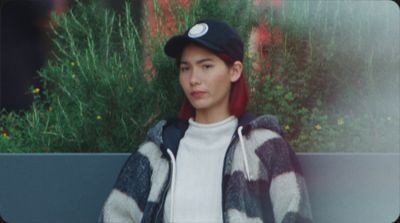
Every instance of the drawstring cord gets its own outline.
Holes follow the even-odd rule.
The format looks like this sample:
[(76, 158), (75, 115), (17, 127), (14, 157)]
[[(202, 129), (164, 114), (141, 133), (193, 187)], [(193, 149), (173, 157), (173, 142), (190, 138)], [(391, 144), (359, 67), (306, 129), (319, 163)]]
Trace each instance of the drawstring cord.
[(245, 168), (247, 179), (250, 180), (250, 175), (249, 170), (248, 161), (245, 149), (243, 138), (242, 131), (243, 127), (241, 126), (240, 126), (237, 131), (239, 138), (241, 146), (241, 149), (243, 157)]
[(167, 153), (169, 154), (172, 164), (172, 177), (171, 182), (172, 180), (171, 187), (171, 194), (170, 198), (171, 202), (170, 203), (170, 222), (172, 223), (174, 211), (174, 202), (175, 188), (176, 166), (176, 162), (174, 154), (172, 153), (170, 149), (167, 149)]
[[(176, 171), (176, 162), (175, 157), (171, 150), (167, 148), (167, 152), (170, 157), (172, 165), (172, 175), (171, 192), (170, 211), (170, 222), (173, 222), (174, 206), (175, 185)], [(240, 126), (237, 131), (238, 132), (239, 140), (241, 145), (241, 149), (243, 157), (245, 167), (245, 171), (247, 179), (250, 180), (250, 176), (247, 157), (244, 144), (242, 132), (243, 127), (241, 126)]]

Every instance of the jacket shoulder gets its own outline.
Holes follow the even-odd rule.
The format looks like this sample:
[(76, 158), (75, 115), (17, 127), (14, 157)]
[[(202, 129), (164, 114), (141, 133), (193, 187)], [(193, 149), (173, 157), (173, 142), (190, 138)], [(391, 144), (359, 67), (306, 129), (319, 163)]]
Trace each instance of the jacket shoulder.
[(249, 131), (257, 129), (264, 129), (269, 130), (275, 132), (281, 136), (284, 134), (280, 125), (277, 117), (273, 115), (267, 114), (255, 118), (251, 121), (244, 127), (246, 129), (245, 130)]

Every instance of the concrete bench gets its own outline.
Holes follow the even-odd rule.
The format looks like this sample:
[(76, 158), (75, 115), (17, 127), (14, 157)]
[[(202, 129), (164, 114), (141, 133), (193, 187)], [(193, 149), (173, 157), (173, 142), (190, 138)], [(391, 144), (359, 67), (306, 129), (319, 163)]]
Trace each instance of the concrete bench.
[[(96, 222), (101, 208), (113, 185), (121, 167), (130, 154), (0, 154), (0, 215), (7, 221), (11, 223), (87, 223)], [(348, 154), (304, 153), (298, 155), (305, 174), (308, 186), (315, 223), (385, 223), (394, 222), (400, 214), (400, 154)]]

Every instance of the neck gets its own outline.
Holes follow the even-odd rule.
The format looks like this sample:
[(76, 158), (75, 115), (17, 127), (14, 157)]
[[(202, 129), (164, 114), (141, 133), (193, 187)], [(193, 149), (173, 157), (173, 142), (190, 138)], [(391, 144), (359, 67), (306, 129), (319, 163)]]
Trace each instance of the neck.
[(208, 124), (218, 122), (223, 120), (227, 118), (231, 115), (228, 110), (224, 111), (213, 111), (201, 110), (197, 110), (195, 116), (195, 121), (199, 123), (206, 124)]

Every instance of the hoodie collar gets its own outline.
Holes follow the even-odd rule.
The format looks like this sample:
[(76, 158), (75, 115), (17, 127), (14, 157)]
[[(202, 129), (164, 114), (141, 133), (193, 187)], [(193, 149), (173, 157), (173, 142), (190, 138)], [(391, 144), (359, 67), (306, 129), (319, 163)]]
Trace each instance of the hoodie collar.
[[(153, 142), (160, 147), (162, 152), (164, 156), (169, 157), (166, 151), (170, 149), (175, 156), (177, 155), (177, 151), (179, 146), (179, 142), (184, 135), (188, 127), (188, 121), (176, 118), (171, 118), (166, 120), (162, 120), (149, 130), (147, 134), (147, 139)], [(282, 136), (283, 132), (276, 117), (272, 115), (265, 115), (257, 117), (257, 116), (251, 113), (246, 112), (238, 118), (238, 127), (243, 126), (242, 132), (244, 136), (248, 136), (249, 133), (254, 129), (268, 129), (278, 133), (278, 134)]]
[(283, 136), (283, 132), (281, 128), (278, 120), (275, 116), (271, 115), (264, 115), (257, 117), (253, 114), (249, 113), (245, 113), (240, 119), (239, 121), (239, 125), (237, 126), (243, 126), (243, 130), (242, 131), (243, 135), (248, 136), (249, 133), (254, 129), (268, 129), (277, 133), (282, 136)]
[(171, 118), (166, 120), (162, 120), (159, 122), (152, 128), (148, 131), (147, 135), (147, 139), (153, 142), (160, 147), (164, 157), (169, 157), (167, 150), (169, 148), (176, 157), (179, 144), (180, 140), (184, 135), (188, 127), (188, 121), (176, 118)]

